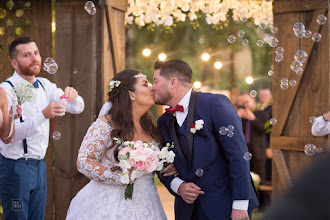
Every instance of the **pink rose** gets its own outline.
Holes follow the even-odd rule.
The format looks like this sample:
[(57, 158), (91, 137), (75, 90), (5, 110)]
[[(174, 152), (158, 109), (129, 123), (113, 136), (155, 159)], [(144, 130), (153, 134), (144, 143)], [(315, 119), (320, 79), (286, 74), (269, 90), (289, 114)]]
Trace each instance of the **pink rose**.
[(145, 163), (142, 161), (137, 161), (135, 164), (135, 169), (140, 170), (144, 170), (145, 166)]
[(156, 169), (157, 165), (158, 164), (151, 159), (147, 159), (145, 162), (145, 170), (147, 173), (151, 173), (152, 172)]
[(125, 156), (127, 152), (130, 152), (131, 150), (131, 148), (129, 147), (123, 147), (119, 152), (118, 154), (120, 155), (124, 155)]
[(135, 167), (136, 166), (136, 162), (132, 159), (128, 159), (127, 162), (131, 167)]

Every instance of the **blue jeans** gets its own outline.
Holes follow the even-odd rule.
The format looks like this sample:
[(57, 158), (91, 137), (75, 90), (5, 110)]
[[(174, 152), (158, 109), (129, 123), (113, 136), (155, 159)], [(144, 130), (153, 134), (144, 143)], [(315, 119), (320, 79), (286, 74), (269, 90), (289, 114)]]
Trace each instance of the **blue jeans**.
[(3, 208), (5, 220), (43, 220), (45, 214), (47, 190), (46, 177), (46, 165), (45, 160), (28, 159), (27, 162), (24, 157), (17, 160), (7, 159), (0, 154), (0, 196)]

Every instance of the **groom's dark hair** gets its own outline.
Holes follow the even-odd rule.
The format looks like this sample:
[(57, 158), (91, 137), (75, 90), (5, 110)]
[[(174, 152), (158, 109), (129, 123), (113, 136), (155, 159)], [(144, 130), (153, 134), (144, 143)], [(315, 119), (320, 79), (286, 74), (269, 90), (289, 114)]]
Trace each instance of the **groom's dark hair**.
[(167, 79), (169, 79), (172, 77), (176, 77), (179, 81), (181, 83), (191, 83), (192, 75), (192, 70), (190, 66), (185, 61), (178, 59), (170, 59), (172, 60), (162, 61), (156, 61), (154, 65), (154, 69), (156, 70), (160, 70), (159, 74)]

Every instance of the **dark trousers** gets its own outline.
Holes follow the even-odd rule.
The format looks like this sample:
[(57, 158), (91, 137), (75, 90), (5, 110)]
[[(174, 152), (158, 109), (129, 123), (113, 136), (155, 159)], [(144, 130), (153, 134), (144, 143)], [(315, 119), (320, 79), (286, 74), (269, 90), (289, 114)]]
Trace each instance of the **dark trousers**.
[(7, 159), (0, 154), (0, 196), (3, 208), (5, 220), (43, 220), (45, 212), (47, 191), (46, 176), (46, 165), (45, 160), (28, 159), (27, 161), (23, 158), (16, 160)]

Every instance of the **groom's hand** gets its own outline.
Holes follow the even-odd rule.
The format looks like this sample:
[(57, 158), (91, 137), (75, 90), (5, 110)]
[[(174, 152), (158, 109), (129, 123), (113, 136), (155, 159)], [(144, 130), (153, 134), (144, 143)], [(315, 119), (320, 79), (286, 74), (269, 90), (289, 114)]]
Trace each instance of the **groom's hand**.
[(191, 182), (185, 183), (185, 182), (181, 184), (178, 189), (178, 192), (181, 196), (184, 201), (189, 204), (193, 204), (194, 202), (200, 194), (204, 194), (204, 192), (200, 190), (202, 189), (195, 184)]
[(249, 220), (249, 216), (247, 211), (245, 210), (232, 209), (231, 219), (234, 220)]

